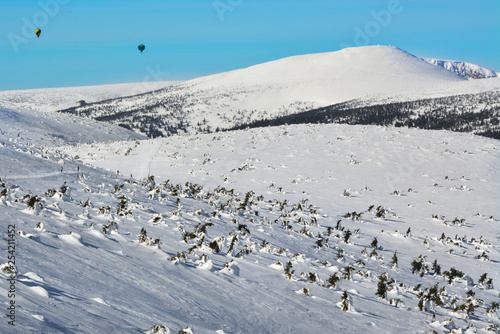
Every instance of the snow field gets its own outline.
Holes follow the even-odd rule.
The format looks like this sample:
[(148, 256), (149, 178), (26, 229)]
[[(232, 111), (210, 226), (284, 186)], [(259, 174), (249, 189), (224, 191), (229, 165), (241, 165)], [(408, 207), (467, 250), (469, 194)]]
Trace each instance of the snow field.
[[(145, 140), (121, 128), (63, 115), (2, 108), (0, 132), (0, 221), (16, 225), (16, 331), (38, 333), (74, 333), (153, 332), (153, 325), (164, 326), (166, 332), (191, 331), (195, 333), (291, 333), (366, 332), (387, 333), (449, 331), (492, 333), (499, 313), (486, 311), (498, 298), (499, 274), (498, 227), (499, 156), (498, 141), (466, 134), (411, 129), (338, 125), (293, 126)], [(342, 296), (346, 290), (350, 303), (348, 312), (342, 311)], [(385, 298), (375, 295), (381, 283), (387, 282)], [(13, 329), (6, 321), (0, 322), (0, 332), (9, 332)], [(8, 281), (1, 279), (0, 294), (7, 295)], [(430, 288), (446, 289), (433, 301)], [(2, 259), (0, 275), (5, 279), (9, 274)], [(465, 274), (451, 277), (452, 267)], [(7, 231), (2, 231), (3, 246), (7, 244)], [(491, 282), (478, 283), (484, 273)], [(434, 259), (441, 268), (439, 275), (433, 267)], [(472, 312), (458, 309), (463, 305), (474, 308)], [(399, 259), (393, 267), (393, 254)]]

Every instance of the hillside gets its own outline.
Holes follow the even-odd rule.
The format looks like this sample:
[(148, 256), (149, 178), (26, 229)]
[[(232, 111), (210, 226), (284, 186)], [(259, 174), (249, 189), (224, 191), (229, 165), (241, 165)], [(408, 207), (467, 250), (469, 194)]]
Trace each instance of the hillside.
[(190, 80), (155, 92), (101, 102), (82, 107), (70, 108), (62, 111), (114, 123), (154, 137), (186, 132), (193, 133), (197, 131), (208, 132), (266, 119), (272, 119), (347, 101), (354, 100), (370, 104), (375, 104), (441, 97), (460, 94), (474, 94), (500, 88), (500, 80), (496, 78), (471, 81), (463, 78), (443, 68), (433, 65), (398, 48), (386, 46), (371, 46), (367, 47), (350, 48), (335, 52), (290, 57), (233, 71)]
[(473, 133), (491, 138), (500, 139), (500, 89), (477, 94), (469, 94), (402, 102), (394, 102), (370, 105), (363, 101), (352, 101), (272, 119), (258, 121), (234, 127), (233, 129), (240, 129), (291, 124), (323, 124), (328, 123), (378, 125), (417, 128), (432, 130), (446, 130)]
[[(325, 124), (267, 128), (212, 134), (175, 136), (146, 141), (121, 128), (65, 115), (3, 108), (0, 135), (0, 217), (6, 229), (2, 234), (1, 295), (16, 294), (1, 301), (5, 310), (14, 302), (16, 331), (22, 333), (176, 333), (182, 330), (196, 334), (211, 333), (400, 333), (461, 332), (494, 333), (498, 331), (499, 241), (499, 141), (467, 134), (390, 127)], [(0, 324), (1, 333), (11, 333), (13, 328), (5, 318)], [(8, 255), (15, 256), (15, 267), (8, 265)], [(89, 143), (85, 134), (100, 139)]]

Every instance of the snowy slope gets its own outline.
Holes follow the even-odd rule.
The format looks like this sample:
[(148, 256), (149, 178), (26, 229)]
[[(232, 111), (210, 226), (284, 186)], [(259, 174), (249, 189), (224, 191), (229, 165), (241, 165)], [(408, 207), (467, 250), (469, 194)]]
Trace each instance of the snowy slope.
[[(3, 223), (0, 293), (4, 311), (13, 299), (16, 306), (16, 328), (9, 325), (6, 316), (0, 323), (1, 333), (144, 333), (155, 325), (164, 325), (165, 332), (176, 333), (182, 329), (196, 333), (422, 333), (437, 332), (494, 333), (499, 311), (486, 312), (498, 300), (500, 247), (499, 234), (499, 146), (496, 140), (449, 132), (339, 125), (277, 127), (215, 134), (177, 136), (153, 140), (131, 140), (128, 132), (108, 134), (112, 128), (95, 126), (90, 135), (120, 141), (80, 144), (84, 130), (74, 118), (24, 110), (3, 110), (0, 135), (0, 219)], [(17, 275), (14, 297), (6, 297), (10, 291), (7, 240), (14, 239)], [(345, 291), (350, 299), (347, 311), (342, 311), (341, 299)], [(389, 286), (383, 299), (375, 294), (380, 284)], [(463, 272), (464, 276), (454, 278), (452, 268)], [(413, 274), (412, 261), (422, 266)], [(8, 234), (9, 225), (15, 225), (15, 233)], [(29, 123), (31, 112), (38, 126)], [(391, 266), (395, 253), (399, 262)], [(470, 312), (458, 309), (465, 304)], [(488, 279), (478, 283), (484, 273)], [(437, 284), (436, 296), (431, 288)]]
[(256, 120), (271, 119), (355, 99), (371, 104), (378, 104), (389, 101), (406, 101), (443, 96), (478, 93), (500, 88), (500, 78), (471, 82), (445, 69), (435, 66), (400, 49), (388, 46), (371, 46), (367, 47), (349, 48), (340, 51), (291, 57), (253, 66), (247, 68), (190, 80), (157, 92), (136, 97), (124, 98), (83, 107), (65, 110), (69, 112), (94, 117), (135, 128), (149, 129), (154, 127), (158, 135), (171, 134), (174, 128), (189, 132), (212, 130), (219, 128), (231, 128), (236, 125), (249, 123)]
[(442, 60), (427, 58), (422, 59), (427, 62), (436, 66), (444, 68), (462, 77), (469, 79), (476, 79), (493, 78), (498, 77), (498, 72), (477, 65), (462, 61)]
[(40, 89), (0, 91), (0, 106), (30, 108), (45, 111), (55, 111), (76, 106), (78, 101), (83, 100), (89, 103), (148, 92), (169, 86), (179, 82), (175, 81), (158, 81), (156, 82), (148, 82), (106, 85), (75, 87), (53, 88)]
[(5, 135), (19, 138), (24, 138), (25, 144), (32, 143), (37, 146), (46, 145), (89, 143), (113, 141), (125, 139), (142, 139), (145, 137), (115, 125), (100, 122), (90, 119), (86, 119), (69, 115), (52, 112), (48, 112), (19, 108), (8, 108), (0, 107), (0, 131)]

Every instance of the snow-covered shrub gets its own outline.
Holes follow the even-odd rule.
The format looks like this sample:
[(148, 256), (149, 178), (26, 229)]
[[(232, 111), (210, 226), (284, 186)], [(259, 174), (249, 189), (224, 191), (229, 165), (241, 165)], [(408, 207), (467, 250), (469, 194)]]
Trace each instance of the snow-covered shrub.
[(451, 271), (447, 271), (443, 272), (443, 276), (448, 278), (448, 284), (451, 284), (454, 279), (464, 277), (465, 274), (462, 272), (453, 267), (449, 270)]
[(148, 246), (152, 246), (154, 247), (159, 245), (160, 239), (155, 239), (147, 237), (147, 233), (145, 229), (146, 228), (141, 228), (141, 230), (138, 238), (138, 242), (142, 244), (144, 244)]
[(416, 273), (414, 272), (420, 273), (420, 276), (423, 277), (425, 273), (427, 273), (429, 269), (427, 264), (425, 264), (426, 256), (424, 256), (420, 255), (412, 261), (411, 265), (412, 273)]
[(113, 229), (116, 233), (118, 230), (118, 224), (114, 221), (109, 221), (108, 224), (104, 225), (102, 229), (102, 233), (105, 234), (107, 234), (109, 230)]
[(492, 278), (489, 278), (487, 281), (487, 273), (485, 273), (481, 275), (478, 281), (478, 287), (486, 289), (493, 289), (493, 285)]
[(338, 277), (337, 273), (333, 273), (327, 280), (327, 284), (326, 287), (331, 288), (336, 288), (337, 284), (340, 282), (340, 278)]
[(149, 331), (146, 332), (146, 334), (170, 334), (170, 329), (162, 325), (155, 325), (151, 327)]
[(495, 317), (496, 312), (497, 312), (500, 307), (500, 306), (499, 302), (494, 301), (489, 305), (487, 306), (486, 311), (487, 315), (490, 317)]

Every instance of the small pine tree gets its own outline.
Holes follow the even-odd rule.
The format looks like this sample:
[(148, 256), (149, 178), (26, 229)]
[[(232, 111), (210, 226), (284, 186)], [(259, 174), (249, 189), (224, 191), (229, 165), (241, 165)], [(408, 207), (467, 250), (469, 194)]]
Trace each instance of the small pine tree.
[(387, 299), (387, 283), (386, 285), (387, 279), (387, 275), (388, 274), (384, 273), (383, 274), (379, 276), (379, 281), (377, 285), (377, 288), (376, 295), (384, 299)]
[(64, 182), (64, 184), (60, 187), (60, 191), (62, 194), (66, 194), (66, 193), (68, 189), (68, 185), (67, 187), (66, 182)]
[(146, 243), (147, 237), (147, 233), (145, 229), (146, 228), (141, 228), (141, 230), (138, 241), (140, 242), (138, 243)]
[(293, 273), (294, 275), (295, 270), (292, 270), (292, 264), (289, 260), (288, 262), (284, 269), (284, 273), (286, 277), (290, 280), (291, 280)]
[(341, 303), (341, 307), (342, 311), (347, 311), (351, 308), (351, 304), (349, 296), (347, 292), (348, 291), (344, 291), (342, 296)]
[(318, 280), (317, 275), (317, 274), (310, 272), (308, 274), (308, 281), (313, 282), (313, 283), (317, 281)]
[(234, 249), (235, 244), (238, 242), (238, 239), (236, 235), (233, 235), (232, 240), (231, 238), (230, 246), (227, 252), (228, 255), (232, 255), (232, 253)]
[(373, 249), (378, 249), (378, 241), (376, 237), (374, 237), (374, 238), (370, 245)]
[(492, 279), (487, 280), (487, 273), (483, 273), (480, 277), (478, 281), (478, 286), (484, 288), (488, 289), (492, 289), (493, 287), (492, 283)]
[(428, 271), (428, 267), (427, 264), (424, 263), (426, 256), (424, 256), (420, 255), (420, 256), (414, 259), (411, 264), (412, 268), (412, 273), (416, 273), (414, 272), (420, 273), (420, 276), (423, 277), (425, 273), (429, 272)]
[(344, 255), (344, 250), (340, 248), (337, 250), (337, 257), (339, 260), (343, 258), (344, 257), (343, 253)]
[(335, 273), (329, 277), (327, 281), (329, 285), (328, 287), (336, 288), (337, 283), (340, 282), (340, 278), (338, 277), (337, 273)]
[(341, 220), (338, 220), (335, 228), (336, 230), (340, 230), (341, 228)]
[(355, 269), (351, 266), (350, 265), (344, 268), (344, 274), (343, 278), (347, 280), (351, 280), (351, 274)]
[(40, 201), (40, 198), (37, 196), (36, 195), (32, 196), (27, 195), (28, 199), (27, 207), (34, 210), (35, 208), (36, 203)]
[(346, 232), (345, 230), (344, 237), (344, 243), (347, 243), (345, 244), (349, 243), (349, 238), (351, 237), (352, 233), (349, 229)]
[(397, 251), (395, 251), (392, 258), (391, 263), (391, 267), (393, 268), (397, 267), (398, 263)]
[(500, 307), (500, 304), (497, 302), (493, 301), (486, 309), (486, 313), (491, 317), (495, 316), (494, 315)]
[(441, 266), (437, 264), (437, 259), (435, 259), (434, 263), (433, 261), (432, 270), (433, 270), (435, 275), (441, 275)]
[(462, 272), (453, 267), (449, 270), (451, 271), (445, 271), (443, 274), (443, 276), (448, 277), (448, 284), (451, 284), (455, 278), (462, 278), (465, 274)]

